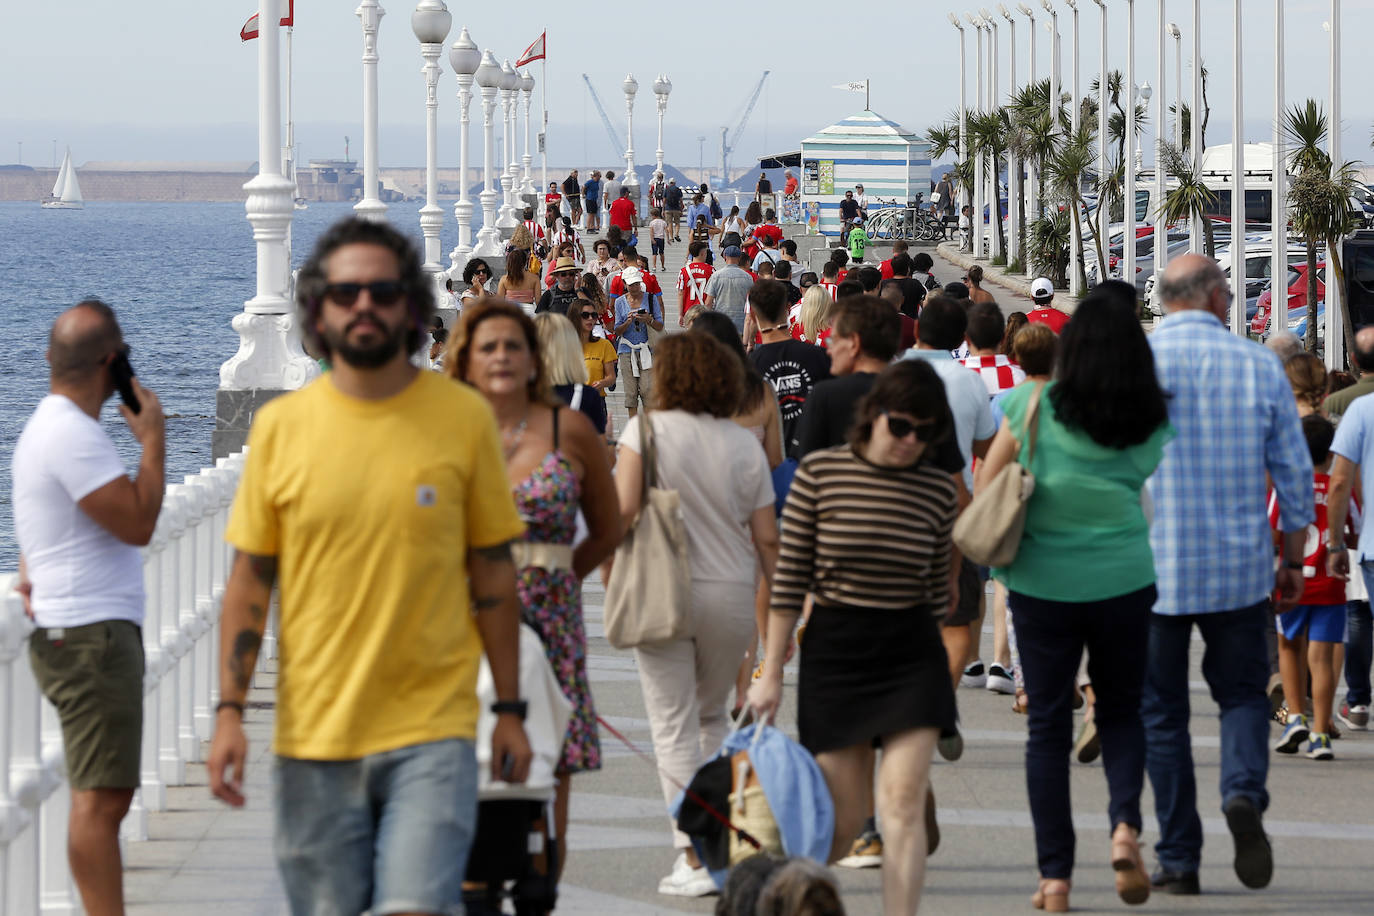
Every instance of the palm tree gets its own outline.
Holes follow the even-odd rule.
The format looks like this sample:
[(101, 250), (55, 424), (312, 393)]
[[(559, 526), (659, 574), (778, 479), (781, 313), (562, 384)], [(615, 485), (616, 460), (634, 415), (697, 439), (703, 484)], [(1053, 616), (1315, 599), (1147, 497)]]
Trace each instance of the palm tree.
[[(1008, 126), (999, 110), (972, 112), (967, 119), (968, 142), (971, 154), (985, 156), (989, 162), (994, 180), (994, 187), (1000, 187), (999, 178), (1002, 160), (1007, 147)], [(1006, 252), (1005, 233), (1000, 212), (1000, 192), (988, 203), (991, 222), (995, 224), (1001, 251)], [(975, 214), (975, 219), (982, 219), (982, 214)]]
[(1194, 170), (1190, 159), (1184, 155), (1181, 149), (1170, 141), (1162, 145), (1162, 160), (1166, 173), (1176, 179), (1177, 185), (1167, 191), (1156, 212), (1156, 227), (1165, 226), (1178, 220), (1201, 219), (1204, 232), (1204, 250), (1208, 257), (1215, 257), (1215, 241), (1209, 211), (1215, 207), (1216, 194), (1204, 184), (1199, 174)]
[[(1354, 163), (1346, 163), (1335, 169), (1329, 155), (1321, 148), (1328, 134), (1328, 119), (1316, 100), (1309, 99), (1285, 112), (1282, 125), (1286, 141), (1292, 150), (1292, 167), (1297, 174), (1290, 187), (1288, 198), (1293, 230), (1305, 239), (1307, 270), (1307, 297), (1308, 319), (1305, 346), (1314, 353), (1317, 347), (1317, 285), (1316, 266), (1318, 245), (1325, 243), (1327, 250), (1328, 282), (1343, 283), (1343, 273), (1339, 258), (1340, 241), (1358, 226), (1349, 204), (1350, 194), (1359, 181)], [(1348, 352), (1353, 352), (1353, 329), (1347, 309), (1345, 314), (1343, 331), (1346, 338)]]
[[(1081, 190), (1084, 179), (1093, 170), (1095, 162), (1095, 129), (1084, 122), (1077, 132), (1066, 137), (1045, 164), (1045, 172), (1051, 195), (1065, 204), (1063, 211), (1071, 232), (1081, 232), (1076, 215), (1082, 211), (1083, 201)], [(1089, 222), (1101, 270), (1105, 273), (1105, 250), (1100, 230)], [(1086, 288), (1086, 277), (1082, 253), (1073, 267), (1078, 273), (1081, 288)]]

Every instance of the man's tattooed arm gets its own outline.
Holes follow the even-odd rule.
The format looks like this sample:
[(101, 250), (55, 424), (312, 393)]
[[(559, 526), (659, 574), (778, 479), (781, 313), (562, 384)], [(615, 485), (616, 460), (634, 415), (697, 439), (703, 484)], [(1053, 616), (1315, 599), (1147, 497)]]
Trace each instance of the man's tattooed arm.
[(270, 606), (271, 594), (277, 577), (278, 559), (274, 556), (248, 554), (240, 551), (236, 553), (224, 594), (221, 622), (221, 658), (220, 697), (223, 702), (243, 704), (250, 687)]
[(468, 565), (473, 609), (480, 612), (496, 610), (507, 601), (515, 598), (513, 562), (510, 541), (490, 547), (472, 548), (469, 553)]

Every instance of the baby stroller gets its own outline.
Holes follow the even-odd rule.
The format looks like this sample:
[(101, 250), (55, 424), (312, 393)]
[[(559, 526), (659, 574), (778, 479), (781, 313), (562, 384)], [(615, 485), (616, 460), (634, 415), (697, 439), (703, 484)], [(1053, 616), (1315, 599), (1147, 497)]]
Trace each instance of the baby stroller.
[(520, 690), (529, 705), (525, 729), (535, 755), (525, 784), (514, 785), (490, 779), (491, 737), (496, 718), (488, 709), (496, 697), (489, 667), (484, 656), (478, 678), (478, 695), (482, 710), (478, 724), (479, 809), (476, 831), (466, 870), (464, 896), (468, 916), (496, 916), (505, 912), (504, 901), (511, 900), (516, 916), (540, 916), (553, 910), (557, 899), (557, 873), (562, 850), (556, 846), (553, 811), (557, 767), (572, 706), (563, 695), (547, 661), (543, 644), (531, 628), (520, 626)]

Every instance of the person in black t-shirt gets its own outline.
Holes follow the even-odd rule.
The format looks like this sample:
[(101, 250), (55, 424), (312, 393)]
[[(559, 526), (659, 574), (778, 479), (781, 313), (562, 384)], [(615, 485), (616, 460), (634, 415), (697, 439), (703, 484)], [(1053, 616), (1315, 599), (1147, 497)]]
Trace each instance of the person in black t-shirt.
[(918, 319), (920, 309), (926, 297), (926, 288), (920, 281), (913, 278), (913, 259), (908, 253), (899, 253), (891, 259), (892, 278), (897, 281), (903, 293), (903, 303), (900, 310), (906, 316), (912, 319)]
[(840, 202), (840, 215), (842, 223), (841, 243), (846, 245), (850, 228), (860, 215), (860, 204), (854, 197), (853, 191), (845, 191), (845, 197)]
[(785, 452), (794, 449), (797, 429), (805, 403), (814, 385), (830, 377), (830, 359), (820, 347), (792, 338), (787, 317), (787, 292), (792, 289), (790, 282), (779, 280), (761, 280), (754, 284), (747, 299), (764, 341), (750, 352), (750, 360), (755, 369), (773, 386), (776, 393), (782, 422), (782, 438)]
[(788, 306), (794, 305), (801, 301), (803, 294), (801, 289), (792, 282), (793, 275), (792, 262), (785, 260), (779, 260), (774, 266), (774, 279), (783, 282), (786, 288), (786, 297)]
[[(885, 369), (895, 355), (900, 335), (900, 318), (891, 305), (874, 296), (857, 294), (840, 301), (828, 348), (833, 379), (815, 384), (802, 412), (791, 456), (798, 459), (813, 451), (843, 444), (853, 422), (857, 403), (871, 389), (878, 374)], [(956, 443), (951, 441), (939, 447), (932, 456), (935, 466), (953, 475), (961, 492), (961, 506), (967, 499), (962, 474), (964, 461)]]

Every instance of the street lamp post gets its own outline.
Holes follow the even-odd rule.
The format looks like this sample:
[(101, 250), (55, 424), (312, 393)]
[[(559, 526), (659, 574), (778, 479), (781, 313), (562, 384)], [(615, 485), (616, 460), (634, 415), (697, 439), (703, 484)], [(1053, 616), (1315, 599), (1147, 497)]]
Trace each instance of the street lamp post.
[[(1340, 137), (1341, 127), (1341, 0), (1331, 0), (1330, 27), (1330, 60), (1329, 73), (1330, 115), (1328, 141), (1328, 151), (1333, 172), (1342, 166)], [(1342, 315), (1344, 291), (1336, 280), (1333, 260), (1341, 254), (1337, 251), (1328, 251), (1325, 342), (1326, 363), (1329, 369), (1345, 369), (1345, 344)]]
[[(1094, 0), (1100, 11), (1100, 64), (1098, 98), (1098, 185), (1098, 195), (1095, 216), (1099, 235), (1105, 233), (1110, 221), (1110, 211), (1106, 204), (1108, 181), (1110, 173), (1108, 156), (1109, 150), (1108, 92), (1109, 74), (1107, 53), (1108, 43), (1108, 20), (1105, 0)], [(1099, 263), (1098, 268), (1099, 281), (1107, 279), (1108, 263)], [(1098, 239), (1102, 244), (1104, 258), (1108, 257), (1106, 239)]]
[(524, 122), (524, 146), (522, 158), (522, 167), (523, 173), (521, 187), (521, 194), (538, 196), (538, 189), (534, 186), (532, 169), (533, 159), (530, 146), (530, 123), (533, 91), (535, 84), (535, 78), (526, 70), (520, 77), (519, 91), (523, 94)]
[(662, 175), (664, 168), (663, 131), (663, 124), (669, 97), (672, 87), (671, 81), (664, 75), (660, 74), (655, 81), (653, 86), (657, 102), (658, 130), (656, 156), (656, 172)]
[[(1245, 199), (1243, 76), (1242, 0), (1234, 0), (1233, 65), (1232, 168), (1231, 220), (1232, 224), (1231, 243), (1231, 287), (1232, 297), (1230, 323), (1232, 331), (1239, 334), (1245, 333), (1245, 225), (1246, 214)], [(1279, 276), (1286, 277), (1286, 271)]]
[[(1176, 70), (1174, 120), (1174, 130), (1173, 134), (1174, 144), (1181, 152), (1182, 136), (1182, 112), (1183, 92), (1181, 58), (1181, 31), (1178, 25), (1170, 22), (1167, 27), (1169, 34), (1173, 37), (1175, 45)], [(1281, 4), (1284, 0), (1276, 0)]]
[(483, 257), (498, 257), (502, 254), (501, 234), (496, 225), (497, 216), (496, 207), (498, 192), (496, 188), (493, 165), (495, 157), (493, 120), (499, 90), (503, 80), (502, 71), (491, 50), (487, 49), (483, 54), (479, 66), (475, 72), (475, 81), (480, 88), (483, 117), (484, 148), (483, 165), (483, 189), (479, 196), (483, 212), (483, 224), (477, 235), (477, 244), (471, 254)]
[[(1034, 8), (1023, 2), (1018, 5), (1019, 11), (1029, 19), (1029, 38), (1028, 85), (1032, 87), (1036, 86), (1037, 35)], [(1032, 220), (1039, 217), (1038, 180), (1038, 166), (1032, 162), (1027, 170), (1027, 182), (1029, 186), (1027, 194), (1027, 207), (1028, 219)], [(1027, 264), (1027, 276), (1032, 273), (1031, 267)]]
[[(1000, 227), (1002, 219), (1000, 203), (1000, 162), (994, 154), (991, 163), (990, 188), (990, 212), (991, 254), (994, 259), (1003, 259)], [(984, 7), (979, 11), (991, 34), (989, 112), (996, 112), (1001, 104), (999, 88), (999, 66), (1000, 50), (999, 29), (996, 17)]]
[[(959, 116), (958, 161), (962, 165), (967, 162), (967, 143), (966, 52), (965, 31), (957, 14), (950, 12), (948, 16), (950, 22), (959, 31), (959, 49), (960, 55), (959, 78)], [(970, 202), (963, 180), (958, 180), (958, 200), (957, 211), (962, 214), (962, 207)]]
[[(985, 195), (985, 156), (981, 150), (977, 153), (974, 171), (973, 234), (974, 258), (983, 258), (983, 203)], [(975, 102), (976, 110), (982, 111), (984, 101), (983, 88), (983, 19), (972, 13), (966, 13), (966, 19), (976, 30)]]
[[(1194, 0), (1192, 30), (1193, 46), (1192, 99), (1191, 103), (1190, 134), (1191, 165), (1195, 176), (1201, 172), (1202, 146), (1201, 121), (1202, 101), (1201, 24), (1201, 0)], [(1191, 221), (1189, 253), (1201, 253), (1205, 246), (1205, 239), (1202, 218), (1195, 215)]]
[(1271, 268), (1271, 277), (1287, 277), (1287, 191), (1283, 120), (1285, 101), (1284, 81), (1285, 65), (1284, 36), (1284, 0), (1275, 0), (1275, 55), (1274, 106), (1272, 177), (1273, 184), (1271, 221), (1273, 244)]
[(474, 75), (481, 63), (481, 54), (464, 26), (459, 37), (450, 47), (449, 58), (457, 80), (460, 112), (460, 197), (454, 208), (454, 214), (458, 227), (458, 243), (450, 254), (450, 275), (459, 274), (472, 253), (472, 234), (471, 227), (473, 208), (469, 191), (469, 113)]
[(1167, 36), (1165, 0), (1157, 0), (1157, 76), (1155, 116), (1154, 187), (1151, 197), (1151, 209), (1154, 215), (1154, 271), (1156, 287), (1168, 262), (1168, 225), (1161, 215), (1166, 189), (1166, 182), (1163, 164), (1163, 152), (1165, 141), (1166, 109), (1167, 102), (1166, 81)]
[(1123, 79), (1123, 87), (1128, 99), (1124, 129), (1125, 133), (1123, 199), (1123, 216), (1124, 220), (1123, 241), (1122, 279), (1133, 286), (1135, 279), (1136, 255), (1136, 221), (1135, 190), (1137, 169), (1135, 156), (1137, 145), (1135, 110), (1135, 35), (1134, 0), (1126, 0), (1127, 10), (1127, 41), (1126, 70)]
[(498, 90), (502, 109), (503, 147), (503, 157), (506, 161), (501, 164), (500, 184), (502, 191), (502, 201), (496, 225), (504, 234), (514, 230), (520, 221), (516, 218), (515, 195), (515, 163), (517, 159), (515, 136), (515, 113), (518, 77), (509, 59), (503, 62)]
[[(1076, 0), (1065, 0), (1072, 11), (1072, 60), (1071, 71), (1072, 93), (1071, 128), (1073, 135), (1077, 136), (1080, 124), (1081, 94), (1080, 78), (1079, 29), (1079, 12)], [(1072, 202), (1071, 247), (1072, 268), (1069, 279), (1071, 296), (1080, 296), (1084, 293), (1078, 267), (1083, 258), (1081, 212), (1078, 202)]]
[[(1008, 261), (1018, 260), (1022, 254), (1021, 224), (1016, 217), (1016, 202), (1023, 200), (1023, 185), (1020, 159), (1013, 150), (1008, 151), (1009, 191), (1009, 221)], [(998, 8), (1001, 15), (1009, 23), (1008, 96), (1014, 95), (1016, 90), (1016, 25), (1014, 16), (1005, 4), (1001, 3)]]
[[(627, 128), (626, 167), (622, 180), (622, 187), (630, 187), (634, 189), (631, 195), (637, 209), (639, 201), (638, 187), (639, 183), (635, 170), (633, 139), (633, 119), (634, 101), (639, 85), (631, 73), (627, 75), (622, 85), (626, 100), (627, 112)], [(722, 176), (722, 182), (728, 181), (728, 176)]]
[(441, 69), (438, 61), (452, 24), (452, 17), (442, 0), (421, 0), (411, 17), (412, 28), (421, 45), (426, 91), (426, 202), (420, 211), (420, 221), (424, 243), (424, 270), (435, 276), (442, 270), (440, 263), (440, 232), (443, 221), (443, 211), (437, 202), (438, 114), (438, 85)]
[(363, 172), (363, 198), (354, 207), (355, 212), (364, 219), (383, 220), (388, 207), (379, 199), (378, 178), (379, 163), (378, 130), (378, 65), (377, 38), (380, 21), (386, 12), (376, 0), (362, 0), (355, 12), (361, 22), (364, 39), (363, 60), (363, 127), (364, 131)]

